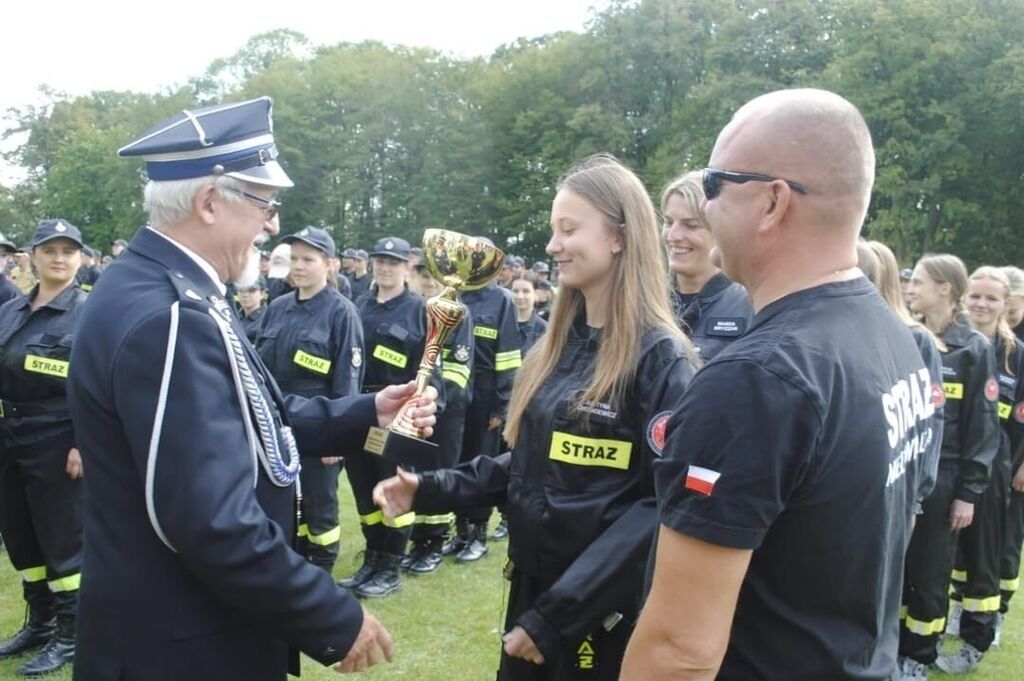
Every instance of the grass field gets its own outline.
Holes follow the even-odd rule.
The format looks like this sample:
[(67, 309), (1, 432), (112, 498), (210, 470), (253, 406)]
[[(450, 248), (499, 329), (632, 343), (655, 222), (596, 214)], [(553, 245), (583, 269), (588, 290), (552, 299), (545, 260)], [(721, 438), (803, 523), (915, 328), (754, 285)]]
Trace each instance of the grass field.
[[(501, 575), (506, 543), (492, 543), (490, 555), (475, 565), (463, 566), (447, 563), (435, 574), (417, 578), (406, 578), (402, 591), (386, 599), (368, 602), (368, 607), (381, 619), (396, 641), (397, 656), (394, 663), (382, 665), (360, 676), (367, 679), (405, 678), (420, 681), (482, 681), (494, 678), (500, 646), (499, 635), (506, 583)], [(1022, 681), (1024, 675), (1024, 611), (1022, 607), (1008, 618), (1001, 648), (987, 654), (980, 670), (970, 676), (971, 681)], [(20, 627), (24, 613), (18, 577), (6, 557), (0, 558), (0, 635), (6, 636)], [(361, 538), (347, 481), (343, 480), (341, 489), (342, 553), (335, 570), (336, 578), (348, 577), (358, 566), (353, 558), (360, 547)], [(309, 659), (304, 659), (302, 678), (318, 680), (337, 678), (337, 674)], [(0, 680), (17, 679), (15, 671), (22, 660), (0, 661)], [(49, 678), (60, 680), (71, 679), (69, 671)], [(933, 671), (931, 679), (952, 678)]]

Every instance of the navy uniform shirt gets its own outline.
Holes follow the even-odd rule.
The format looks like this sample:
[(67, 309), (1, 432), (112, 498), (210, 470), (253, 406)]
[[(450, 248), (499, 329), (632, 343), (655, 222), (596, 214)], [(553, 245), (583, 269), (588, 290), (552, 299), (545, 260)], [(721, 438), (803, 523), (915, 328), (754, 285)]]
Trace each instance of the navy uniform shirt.
[(145, 227), (99, 281), (78, 324), (72, 355), (68, 390), (77, 443), (86, 462), (83, 565), (74, 677), (90, 681), (141, 679), (152, 681), (211, 678), (283, 681), (289, 668), (296, 672), (299, 649), (325, 665), (343, 659), (363, 624), (360, 604), (327, 574), (296, 553), (296, 485), (278, 477), (266, 454), (268, 446), (284, 451), (283, 462), (294, 466), (286, 429), (289, 424), (303, 456), (334, 456), (338, 442), (359, 440), (377, 419), (372, 395), (336, 400), (282, 395), (223, 298), (224, 291), (198, 260), (166, 237)]
[(526, 322), (517, 322), (517, 326), (519, 330), (521, 339), (521, 352), (524, 357), (537, 341), (545, 332), (549, 323), (540, 317), (535, 311)]
[(1008, 455), (1002, 464), (1009, 467), (1009, 475), (1013, 474), (1024, 460), (1024, 344), (1015, 338), (1007, 356), (1005, 342), (1000, 336), (995, 343), (996, 365), (996, 373), (999, 386), (999, 400), (997, 406), (998, 416), (1002, 429), (1001, 438), (1003, 446)]
[(0, 273), (0, 305), (8, 301), (23, 295), (20, 289), (15, 285), (10, 280), (4, 273)]
[(38, 292), (38, 285), (26, 295), (5, 303), (0, 309), (0, 398), (2, 405), (0, 420), (0, 442), (8, 446), (26, 445), (71, 429), (72, 425), (66, 398), (66, 384), (75, 325), (87, 296), (73, 283), (46, 304), (33, 311), (30, 304)]
[(371, 275), (368, 272), (360, 278), (355, 275), (346, 275), (350, 282), (351, 298), (354, 301), (358, 300), (361, 296), (370, 291), (373, 280)]
[(706, 364), (694, 379), (670, 425), (665, 457), (654, 465), (663, 524), (676, 532), (729, 548), (754, 550), (739, 596), (728, 648), (718, 678), (724, 681), (770, 679), (886, 679), (894, 668), (897, 653), (904, 552), (908, 543), (917, 487), (918, 460), (931, 438), (931, 378), (910, 333), (864, 277), (826, 284), (790, 294), (766, 306), (755, 318), (750, 330)]
[(339, 397), (360, 394), (363, 374), (363, 341), (362, 326), (354, 305), (328, 285), (308, 300), (298, 300), (298, 290), (271, 301), (259, 330), (256, 348), (283, 391), (308, 397), (316, 395)]
[(711, 278), (697, 294), (684, 294), (672, 290), (676, 311), (676, 317), (681, 329), (688, 335), (703, 360), (707, 361), (746, 332), (753, 317), (753, 310), (746, 291), (742, 286), (729, 280), (725, 275), (719, 272)]
[(377, 300), (375, 288), (362, 296), (356, 303), (364, 329), (364, 351), (365, 361), (364, 390), (377, 390), (389, 384), (402, 384), (414, 379), (422, 358), (426, 334), (425, 299), (406, 288), (399, 295), (382, 303)]
[(512, 293), (492, 282), (483, 288), (460, 294), (462, 301), (471, 311), (474, 325), (473, 332), (475, 339), (474, 382), (477, 391), (473, 398), (494, 400), (490, 416), (503, 417), (511, 392), (515, 371), (521, 364), (521, 339), (518, 329)]

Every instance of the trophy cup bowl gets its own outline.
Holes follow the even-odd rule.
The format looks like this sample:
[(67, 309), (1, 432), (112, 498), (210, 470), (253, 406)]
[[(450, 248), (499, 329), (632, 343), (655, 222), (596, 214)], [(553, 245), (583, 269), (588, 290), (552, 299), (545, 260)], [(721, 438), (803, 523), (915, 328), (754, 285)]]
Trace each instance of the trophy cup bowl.
[(412, 397), (402, 406), (392, 423), (386, 429), (370, 427), (364, 448), (367, 452), (381, 456), (400, 465), (407, 470), (431, 470), (437, 468), (440, 462), (437, 445), (426, 440), (422, 431), (413, 424), (411, 414), (434, 374), (445, 340), (466, 316), (467, 307), (458, 300), (457, 290), (472, 290), (484, 287), (498, 275), (506, 255), (487, 240), (443, 229), (429, 229), (424, 232), (423, 245), (425, 263), (432, 276), (445, 285), (444, 291), (426, 301), (426, 336), (423, 354), (416, 378), (416, 389)]

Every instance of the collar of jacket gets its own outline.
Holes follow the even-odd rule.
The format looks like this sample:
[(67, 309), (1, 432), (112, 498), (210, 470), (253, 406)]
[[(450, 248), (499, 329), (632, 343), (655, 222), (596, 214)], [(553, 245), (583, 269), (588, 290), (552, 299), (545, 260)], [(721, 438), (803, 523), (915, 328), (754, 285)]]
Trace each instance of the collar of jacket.
[(370, 290), (373, 304), (385, 307), (386, 309), (390, 309), (397, 305), (410, 295), (410, 291), (408, 284), (404, 284), (402, 292), (396, 296), (384, 302), (379, 302), (377, 298), (377, 293), (378, 289), (376, 285)]
[[(74, 279), (71, 283), (49, 302), (37, 309), (45, 309), (47, 308), (65, 312), (69, 309), (80, 291), (77, 283)], [(35, 284), (28, 294), (22, 297), (15, 307), (15, 309), (23, 310), (30, 307), (32, 301), (38, 293), (39, 289), (39, 284)]]
[(211, 295), (222, 297), (220, 291), (204, 270), (190, 257), (167, 238), (144, 226), (136, 234), (127, 250), (142, 257), (157, 263), (167, 270), (180, 273), (191, 283), (202, 290), (197, 292), (204, 300)]
[(948, 345), (961, 347), (966, 345), (973, 331), (973, 329), (965, 315), (958, 313), (939, 337)]
[(312, 315), (318, 312), (326, 306), (332, 291), (331, 287), (327, 285), (312, 297), (304, 300), (299, 300), (299, 291), (297, 288), (287, 296), (287, 309), (301, 309)]

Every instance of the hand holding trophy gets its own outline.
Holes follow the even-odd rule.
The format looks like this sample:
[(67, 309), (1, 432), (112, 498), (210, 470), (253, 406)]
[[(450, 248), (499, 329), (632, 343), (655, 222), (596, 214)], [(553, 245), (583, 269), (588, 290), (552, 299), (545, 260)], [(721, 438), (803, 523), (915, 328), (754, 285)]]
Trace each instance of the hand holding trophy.
[(439, 460), (437, 445), (423, 439), (423, 432), (412, 423), (411, 413), (432, 379), (445, 340), (466, 316), (467, 307), (458, 300), (457, 291), (462, 290), (474, 290), (487, 285), (500, 271), (506, 254), (485, 240), (446, 230), (429, 229), (424, 233), (423, 247), (426, 266), (432, 275), (446, 287), (440, 294), (429, 299), (426, 304), (426, 324), (427, 334), (422, 359), (416, 376), (416, 390), (387, 429), (371, 427), (363, 448), (368, 452), (380, 455), (400, 465), (407, 470), (430, 470), (437, 467)]

